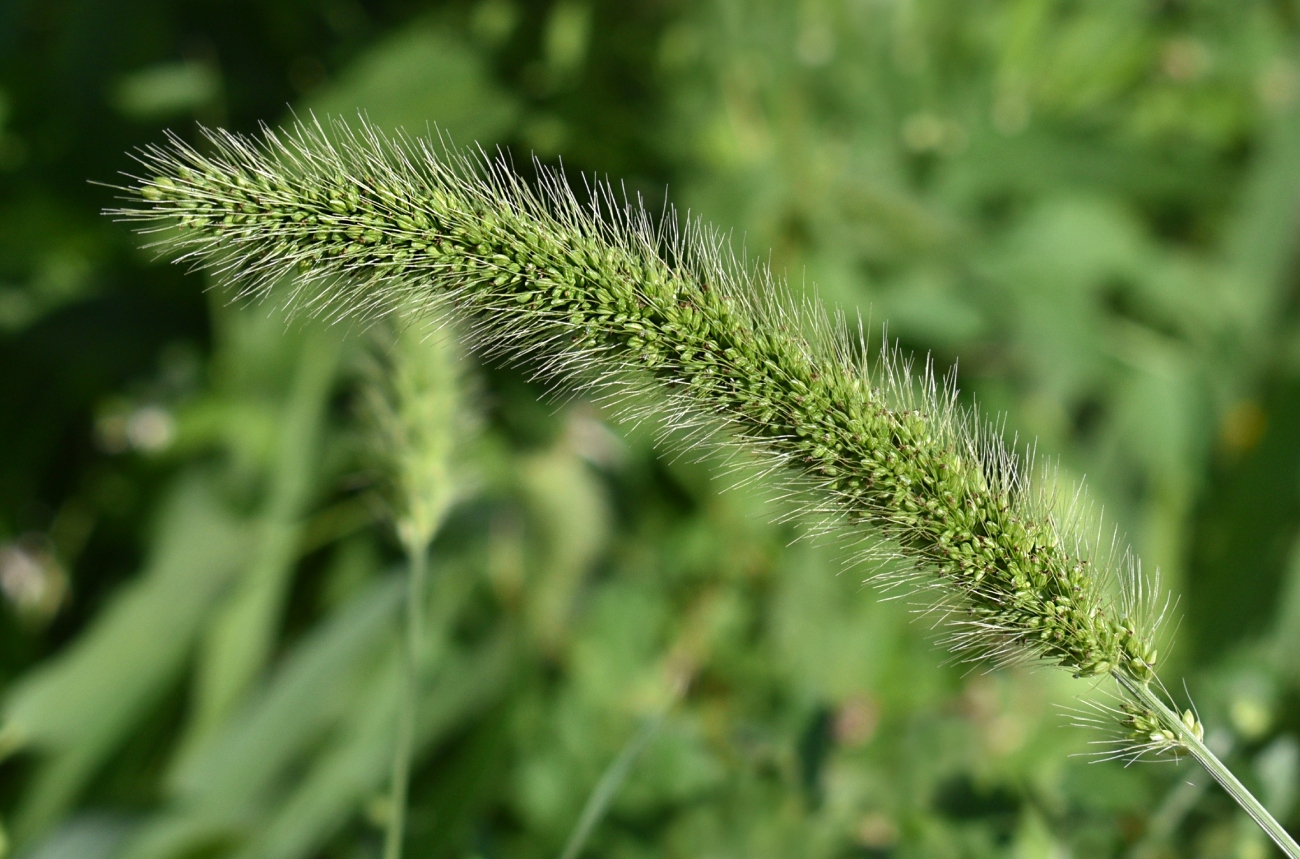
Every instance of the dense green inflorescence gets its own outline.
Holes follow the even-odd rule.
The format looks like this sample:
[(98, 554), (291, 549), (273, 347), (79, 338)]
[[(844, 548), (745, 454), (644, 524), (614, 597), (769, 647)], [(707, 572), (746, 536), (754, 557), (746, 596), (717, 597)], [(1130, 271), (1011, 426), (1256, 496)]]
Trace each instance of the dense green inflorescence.
[(458, 313), (480, 349), (527, 363), (548, 376), (614, 392), (655, 387), (668, 424), (711, 431), (772, 461), (800, 484), (811, 504), (852, 523), (870, 523), (896, 542), (936, 601), (959, 624), (956, 642), (999, 658), (1041, 657), (1085, 677), (1118, 671), (1146, 683), (1157, 659), (1149, 624), (1136, 600), (1108, 597), (1105, 580), (1112, 562), (1099, 557), (1022, 477), (1027, 468), (928, 376), (917, 382), (888, 356), (868, 375), (862, 347), (814, 306), (796, 310), (767, 269), (739, 264), (710, 232), (670, 217), (656, 229), (639, 206), (620, 203), (606, 186), (597, 185), (591, 205), (579, 205), (562, 178), (543, 170), (536, 188), (528, 188), (504, 162), (447, 156), (426, 142), (334, 127), (300, 127), (286, 137), (269, 131), (259, 143), (219, 131), (208, 134), (212, 154), (203, 154), (176, 139), (139, 153), (149, 175), (128, 189), (136, 203), (115, 212), (158, 230), (159, 246), (257, 294), (285, 277), (296, 281), (295, 300), (306, 308), (332, 314), (375, 312), (409, 300), (446, 303)]
[(464, 479), (456, 470), (457, 451), (471, 421), (467, 414), (465, 385), (454, 343), (439, 330), (441, 319), (410, 313), (398, 315), (376, 333), (375, 359), (366, 393), (372, 435), (379, 443), (377, 453), (388, 484), (391, 515), (404, 548), (411, 553), (426, 552)]

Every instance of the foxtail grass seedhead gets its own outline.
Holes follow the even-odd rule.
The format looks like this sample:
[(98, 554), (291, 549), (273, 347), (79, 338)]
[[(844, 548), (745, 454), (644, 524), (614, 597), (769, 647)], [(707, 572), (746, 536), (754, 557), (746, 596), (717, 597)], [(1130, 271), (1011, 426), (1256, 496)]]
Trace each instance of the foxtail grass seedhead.
[(1028, 479), (1032, 466), (1006, 450), (998, 435), (955, 402), (955, 388), (927, 371), (914, 377), (888, 349), (869, 368), (864, 337), (811, 302), (796, 304), (769, 269), (736, 259), (720, 236), (697, 223), (681, 223), (671, 212), (658, 222), (599, 182), (581, 204), (560, 174), (539, 167), (536, 184), (527, 185), (504, 160), (449, 154), (430, 142), (334, 123), (296, 126), (286, 134), (265, 130), (259, 140), (205, 130), (205, 153), (174, 137), (137, 155), (146, 172), (125, 190), (133, 202), (111, 213), (137, 223), (176, 259), (195, 262), (249, 295), (263, 295), (277, 281), (293, 281), (292, 303), (307, 311), (334, 317), (372, 315), (402, 304), (453, 309), (474, 347), (638, 411), (649, 401), (681, 443), (716, 442), (756, 454), (818, 518), (871, 528), (892, 540), (912, 582), (923, 588), (955, 624), (954, 645), (997, 660), (1044, 659), (1083, 677), (1119, 672), (1144, 683), (1153, 676), (1155, 611), (1131, 559), (1082, 531), (1082, 516), (1057, 511), (1052, 486)]
[(391, 514), (399, 537), (409, 552), (425, 551), (461, 489), (466, 477), (455, 465), (457, 451), (466, 442), (473, 420), (467, 401), (470, 397), (456, 341), (440, 315), (394, 312), (374, 332), (375, 352), (366, 405), (373, 436), (379, 443), (377, 456), (386, 477)]

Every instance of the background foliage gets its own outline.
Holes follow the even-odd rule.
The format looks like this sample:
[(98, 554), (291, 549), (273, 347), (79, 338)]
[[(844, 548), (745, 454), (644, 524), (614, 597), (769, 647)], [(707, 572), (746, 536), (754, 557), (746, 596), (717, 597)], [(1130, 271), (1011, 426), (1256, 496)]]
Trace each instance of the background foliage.
[[(1294, 251), (1300, 193), (1300, 9), (1288, 2), (990, 0), (546, 0), (213, 2), (12, 0), (0, 5), (0, 666), (4, 703), (0, 811), (12, 848), (29, 857), (355, 857), (377, 855), (399, 684), (400, 548), (386, 520), (359, 404), (370, 377), (364, 331), (280, 318), (269, 306), (242, 307), (136, 248), (129, 231), (98, 216), (127, 151), (171, 128), (194, 139), (194, 120), (245, 130), (307, 112), (369, 115), (378, 125), (423, 131), (431, 121), (451, 137), (613, 178), (657, 207), (664, 198), (723, 227), (793, 280), (947, 366), (960, 356), (963, 390), (1090, 489), (1181, 603), (1166, 680), (1184, 677), (1215, 742), (1279, 817), (1300, 824), (1300, 336)], [(457, 455), (458, 502), (435, 543), (409, 856), (555, 857), (605, 768), (666, 711), (589, 843), (588, 856), (1268, 856), (1263, 836), (1187, 765), (1127, 767), (1079, 758), (1095, 735), (1061, 726), (1078, 684), (1050, 674), (949, 665), (926, 625), (840, 565), (834, 547), (797, 543), (750, 492), (726, 492), (720, 465), (659, 457), (647, 432), (611, 424), (594, 404), (551, 401), (517, 372), (472, 366), (479, 435)]]

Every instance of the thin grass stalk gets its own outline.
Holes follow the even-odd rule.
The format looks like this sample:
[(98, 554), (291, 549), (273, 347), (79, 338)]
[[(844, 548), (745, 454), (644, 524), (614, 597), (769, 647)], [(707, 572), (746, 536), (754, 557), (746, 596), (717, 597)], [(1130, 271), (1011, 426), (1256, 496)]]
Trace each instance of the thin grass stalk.
[(670, 707), (665, 707), (658, 712), (647, 717), (602, 774), (587, 800), (561, 854), (559, 859), (578, 859), (595, 828), (606, 813), (637, 760), (657, 735), (668, 715)]
[(1265, 832), (1287, 857), (1300, 857), (1300, 845), (1224, 764), (1204, 742), (1202, 734), (1184, 722), (1148, 684), (1139, 683), (1121, 675), (1120, 683), (1135, 700), (1160, 715), (1163, 724), (1177, 733), (1180, 744)]
[(428, 567), (428, 544), (407, 547), (406, 560), (408, 573), (403, 654), (404, 678), (391, 771), (390, 796), (390, 812), (385, 830), (383, 859), (400, 859), (403, 849), (419, 692), (423, 663), (422, 657), (424, 637), (424, 603), (426, 598)]

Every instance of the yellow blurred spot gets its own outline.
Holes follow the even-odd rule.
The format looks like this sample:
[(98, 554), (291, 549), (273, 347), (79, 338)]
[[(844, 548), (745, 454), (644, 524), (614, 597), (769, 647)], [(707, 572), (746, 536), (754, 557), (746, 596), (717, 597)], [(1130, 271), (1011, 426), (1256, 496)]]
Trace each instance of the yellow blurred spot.
[(471, 27), (476, 36), (489, 44), (498, 45), (505, 41), (513, 32), (519, 20), (519, 11), (515, 4), (509, 0), (484, 0), (475, 7), (471, 17)]
[(861, 819), (858, 824), (856, 834), (859, 845), (866, 849), (879, 850), (885, 850), (891, 848), (898, 840), (898, 828), (894, 821), (887, 815), (881, 812), (872, 812)]
[(95, 438), (100, 449), (107, 453), (118, 454), (133, 450), (148, 454), (160, 453), (168, 448), (174, 439), (176, 430), (175, 420), (170, 411), (156, 404), (147, 404), (134, 408), (124, 402), (115, 402), (110, 404), (98, 418), (95, 425)]
[(1256, 446), (1263, 436), (1267, 426), (1267, 416), (1258, 404), (1252, 401), (1242, 401), (1232, 407), (1224, 417), (1220, 433), (1221, 442), (1225, 450), (1234, 454), (1247, 453)]
[(381, 829), (387, 825), (393, 814), (393, 805), (391, 797), (386, 793), (373, 796), (364, 806), (363, 813), (366, 820), (373, 826)]
[(967, 146), (968, 138), (965, 129), (957, 122), (945, 119), (929, 112), (920, 112), (910, 116), (904, 121), (901, 131), (901, 135), (904, 145), (909, 149), (917, 153), (938, 152), (947, 155), (957, 154)]
[(1161, 53), (1161, 64), (1166, 75), (1172, 80), (1178, 83), (1191, 83), (1203, 77), (1210, 68), (1211, 58), (1209, 51), (1203, 43), (1193, 37), (1178, 37), (1166, 41)]
[(1256, 89), (1259, 97), (1265, 106), (1273, 110), (1283, 110), (1294, 104), (1300, 92), (1300, 71), (1294, 63), (1279, 58), (1268, 65), (1260, 74), (1256, 82)]
[(902, 128), (902, 139), (906, 146), (913, 151), (921, 152), (937, 150), (943, 142), (944, 132), (944, 122), (933, 113), (923, 112), (914, 114), (906, 119)]
[(174, 438), (175, 430), (175, 421), (168, 410), (156, 405), (146, 405), (133, 412), (127, 420), (125, 431), (127, 439), (132, 447), (145, 453), (155, 453), (166, 449)]
[(580, 69), (587, 56), (592, 19), (592, 11), (589, 4), (564, 0), (553, 7), (546, 23), (543, 40), (544, 53), (547, 67), (553, 74), (562, 76), (572, 74)]
[(1263, 702), (1253, 697), (1242, 696), (1233, 701), (1230, 708), (1229, 715), (1234, 727), (1240, 735), (1248, 740), (1253, 740), (1261, 737), (1270, 729), (1272, 722), (1272, 714), (1269, 707)]
[(852, 748), (863, 746), (871, 740), (875, 733), (879, 722), (879, 707), (873, 699), (865, 695), (859, 695), (846, 700), (836, 710), (833, 725), (834, 736), (837, 743), (842, 746)]

